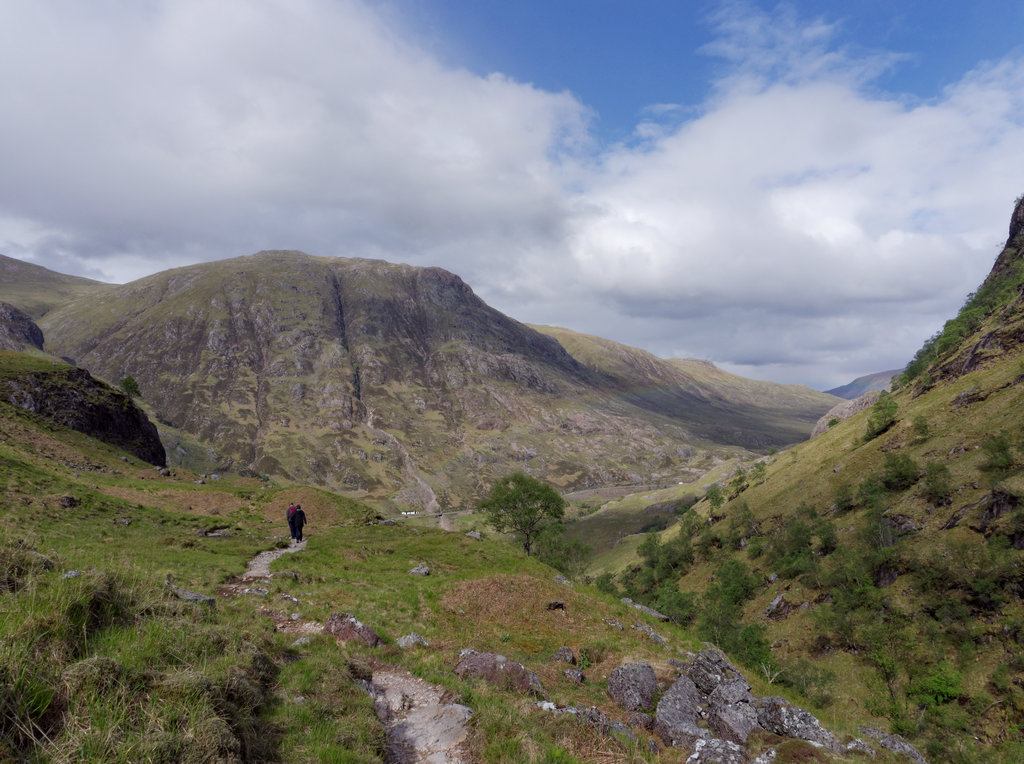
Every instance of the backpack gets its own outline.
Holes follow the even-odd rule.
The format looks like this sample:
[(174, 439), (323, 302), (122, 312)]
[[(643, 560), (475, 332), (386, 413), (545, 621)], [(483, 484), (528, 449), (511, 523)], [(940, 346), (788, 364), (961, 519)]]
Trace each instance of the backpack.
[(295, 516), (296, 509), (294, 505), (290, 505), (287, 510), (286, 519), (290, 520)]

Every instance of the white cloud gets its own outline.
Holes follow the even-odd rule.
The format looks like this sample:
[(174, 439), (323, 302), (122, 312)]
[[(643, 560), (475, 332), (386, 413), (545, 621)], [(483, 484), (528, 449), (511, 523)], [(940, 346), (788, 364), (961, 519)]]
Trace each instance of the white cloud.
[(557, 324), (648, 348), (660, 354), (705, 357), (755, 376), (831, 386), (860, 374), (903, 364), (980, 281), (996, 255), (1024, 170), (1024, 61), (1016, 57), (980, 65), (930, 103), (875, 92), (870, 83), (901, 57), (885, 50), (854, 53), (835, 44), (842, 28), (825, 20), (801, 20), (784, 7), (770, 15), (730, 3), (715, 17), (717, 40), (706, 48), (725, 63), (707, 104), (652, 104), (632, 143), (600, 149), (588, 131), (589, 111), (569, 93), (547, 93), (498, 73), (483, 77), (443, 65), (376, 9), (356, 0), (49, 2), (0, 5), (0, 160), (0, 251), (66, 272), (121, 281), (173, 266), (274, 248), (296, 248), (323, 255), (368, 256), (447, 268), (461, 275), (482, 297), (519, 320)]

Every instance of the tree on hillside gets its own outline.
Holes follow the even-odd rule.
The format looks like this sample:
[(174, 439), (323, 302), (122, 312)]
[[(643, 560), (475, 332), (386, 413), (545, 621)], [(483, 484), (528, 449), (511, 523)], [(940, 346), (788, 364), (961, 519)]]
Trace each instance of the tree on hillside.
[(526, 554), (530, 555), (532, 546), (537, 537), (547, 526), (560, 521), (564, 514), (565, 502), (557, 491), (535, 478), (516, 472), (499, 480), (493, 487), (487, 499), (478, 506), (486, 515), (488, 523), (499, 532), (510, 531), (520, 539)]
[(127, 376), (119, 380), (118, 384), (121, 390), (127, 395), (132, 398), (140, 397), (141, 393), (138, 383), (132, 376)]

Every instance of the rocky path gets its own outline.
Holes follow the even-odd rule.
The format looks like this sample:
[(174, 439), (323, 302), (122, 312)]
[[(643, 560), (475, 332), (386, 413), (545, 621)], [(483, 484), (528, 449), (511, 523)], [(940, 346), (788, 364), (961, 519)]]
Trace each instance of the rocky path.
[(469, 761), (463, 746), (469, 733), (466, 724), (473, 713), (468, 707), (445, 701), (445, 689), (413, 676), (408, 672), (393, 665), (373, 671), (370, 691), (374, 698), (376, 711), (387, 731), (387, 764), (462, 764)]
[[(468, 707), (448, 702), (444, 688), (415, 677), (399, 667), (389, 665), (373, 671), (367, 690), (374, 699), (375, 709), (386, 731), (388, 764), (467, 764), (471, 760), (465, 755), (464, 744), (468, 735), (467, 721), (473, 713)], [(260, 552), (251, 560), (241, 578), (241, 583), (224, 587), (220, 592), (225, 596), (235, 596), (249, 591), (248, 586), (256, 581), (270, 579), (270, 564), (285, 554), (303, 551), (308, 543), (304, 540), (288, 547)], [(286, 632), (306, 635), (323, 632), (323, 624), (307, 621), (295, 621), (283, 617), (274, 619), (278, 628)]]
[(307, 542), (306, 539), (285, 548), (269, 550), (259, 553), (251, 560), (242, 576), (242, 581), (251, 581), (255, 579), (266, 579), (271, 577), (270, 567), (271, 563), (286, 554), (305, 550)]

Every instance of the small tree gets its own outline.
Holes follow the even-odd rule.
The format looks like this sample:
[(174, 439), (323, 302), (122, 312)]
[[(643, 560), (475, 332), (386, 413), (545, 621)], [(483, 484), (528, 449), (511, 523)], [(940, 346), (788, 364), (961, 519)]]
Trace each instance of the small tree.
[(140, 397), (141, 393), (138, 383), (132, 376), (127, 376), (119, 380), (118, 384), (121, 390), (127, 395), (132, 398)]
[(704, 497), (707, 498), (713, 510), (717, 510), (721, 508), (725, 501), (725, 495), (723, 490), (720, 485), (716, 483), (712, 483), (707, 489)]
[(493, 487), (487, 499), (478, 506), (486, 515), (488, 523), (498, 532), (512, 531), (519, 538), (527, 555), (530, 555), (532, 546), (537, 537), (547, 526), (560, 521), (564, 514), (565, 501), (554, 489), (540, 481), (517, 471), (498, 481)]
[(883, 391), (871, 410), (868, 420), (865, 436), (865, 441), (869, 441), (885, 432), (895, 424), (898, 411), (898, 405), (894, 397), (887, 392)]

